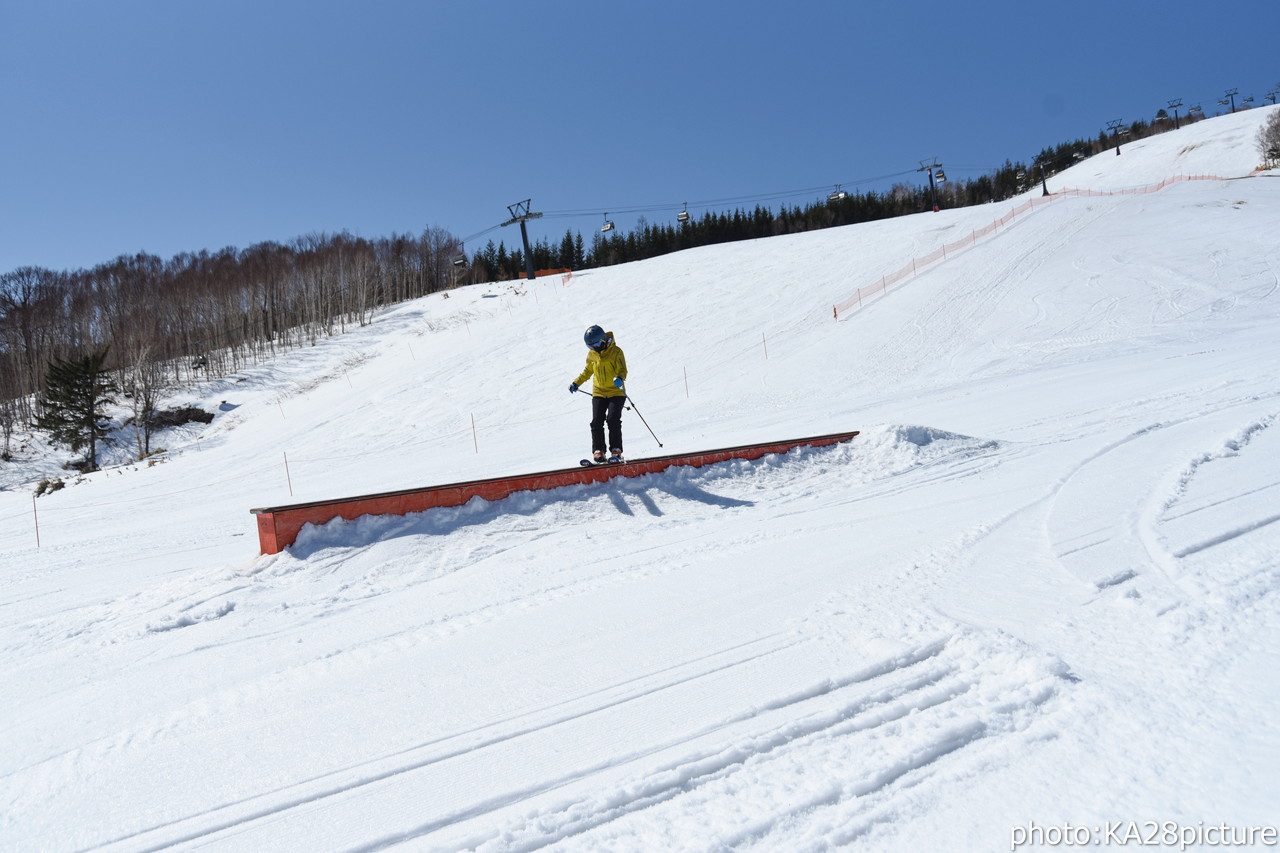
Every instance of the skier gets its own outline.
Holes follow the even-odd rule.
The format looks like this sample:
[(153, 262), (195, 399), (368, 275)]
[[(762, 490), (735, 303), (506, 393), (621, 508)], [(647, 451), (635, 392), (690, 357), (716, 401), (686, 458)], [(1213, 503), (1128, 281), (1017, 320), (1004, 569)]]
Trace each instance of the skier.
[[(621, 415), (626, 396), (624, 384), (627, 374), (624, 352), (615, 343), (613, 333), (604, 331), (600, 326), (594, 325), (585, 330), (584, 339), (588, 349), (584, 371), (569, 385), (570, 394), (577, 393), (581, 384), (591, 377), (593, 382), (591, 434), (594, 463), (621, 463), (623, 450)], [(605, 458), (605, 425), (608, 429), (608, 440), (609, 457)]]

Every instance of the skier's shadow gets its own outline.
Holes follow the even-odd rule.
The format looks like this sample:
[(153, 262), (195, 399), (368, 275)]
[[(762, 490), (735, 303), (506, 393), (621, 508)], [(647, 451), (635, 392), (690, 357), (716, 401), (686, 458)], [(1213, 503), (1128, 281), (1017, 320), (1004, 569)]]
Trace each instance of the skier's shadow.
[[(403, 537), (424, 536), (446, 536), (466, 528), (482, 526), (508, 515), (532, 516), (553, 503), (584, 503), (592, 499), (594, 490), (577, 487), (577, 493), (527, 492), (490, 503), (476, 500), (460, 507), (436, 508), (403, 516), (367, 516), (351, 521), (336, 520), (320, 527), (306, 526), (298, 541), (288, 549), (295, 558), (305, 560), (329, 547), (364, 547), (380, 541)], [(715, 494), (686, 481), (670, 487), (628, 482), (627, 484), (613, 483), (603, 491), (619, 513), (633, 517), (637, 514), (630, 504), (631, 497), (640, 503), (651, 516), (663, 518), (666, 514), (654, 498), (653, 491), (662, 492), (678, 500), (689, 500), (723, 508), (750, 507), (754, 502)]]
[(609, 499), (620, 513), (631, 516), (636, 514), (626, 500), (626, 496), (634, 496), (652, 516), (659, 517), (666, 515), (654, 499), (651, 493), (655, 488), (675, 498), (682, 500), (692, 500), (711, 505), (726, 508), (754, 506), (754, 502), (717, 495), (699, 487), (684, 482), (677, 488), (667, 488), (648, 486), (636, 489), (615, 486), (607, 491)]

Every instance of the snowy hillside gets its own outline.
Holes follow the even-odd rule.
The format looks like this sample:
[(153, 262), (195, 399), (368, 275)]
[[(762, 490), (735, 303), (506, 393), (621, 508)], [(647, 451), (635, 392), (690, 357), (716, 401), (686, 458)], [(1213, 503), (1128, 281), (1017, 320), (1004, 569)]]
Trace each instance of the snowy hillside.
[[(158, 464), (120, 464), (33, 500), (49, 465), (28, 461), (0, 468), (0, 850), (685, 850), (1004, 850), (1031, 824), (1148, 834), (1152, 821), (1233, 830), (1280, 823), (1280, 177), (1258, 173), (1254, 133), (1273, 107), (1210, 120), (1099, 155), (1050, 180), (1049, 189), (1131, 190), (1180, 175), (1216, 175), (1150, 193), (1057, 198), (834, 320), (832, 307), (888, 273), (991, 224), (1023, 200), (692, 251), (572, 276), (471, 287), (393, 307), (372, 324), (172, 400), (216, 412), (212, 424), (166, 432)], [(515, 496), (504, 501), (309, 528), (285, 554), (260, 557), (250, 508), (564, 467), (587, 453), (588, 400), (566, 390), (583, 365), (582, 329), (596, 322), (615, 333), (630, 366), (629, 390), (663, 449), (631, 411), (623, 419), (631, 458), (858, 429), (862, 436), (838, 447)]]

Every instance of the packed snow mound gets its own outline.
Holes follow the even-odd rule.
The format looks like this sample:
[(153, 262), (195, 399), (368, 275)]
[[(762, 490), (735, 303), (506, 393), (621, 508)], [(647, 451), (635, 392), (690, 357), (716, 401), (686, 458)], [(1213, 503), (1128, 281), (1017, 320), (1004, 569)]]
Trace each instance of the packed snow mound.
[(984, 450), (1000, 446), (999, 441), (979, 439), (932, 427), (916, 425), (889, 426), (867, 431), (868, 444), (875, 445), (886, 443), (896, 448), (904, 449), (921, 457), (970, 452), (975, 449)]

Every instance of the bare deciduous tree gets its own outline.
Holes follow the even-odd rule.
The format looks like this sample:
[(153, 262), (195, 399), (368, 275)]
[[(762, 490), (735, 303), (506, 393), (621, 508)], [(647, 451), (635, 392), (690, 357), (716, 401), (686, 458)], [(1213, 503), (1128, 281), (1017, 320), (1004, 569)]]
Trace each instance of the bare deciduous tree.
[(155, 345), (144, 342), (140, 336), (132, 342), (124, 356), (129, 364), (120, 371), (124, 375), (120, 386), (128, 396), (135, 430), (135, 440), (139, 460), (151, 454), (151, 438), (154, 422), (153, 417), (166, 385), (163, 363), (154, 357)]
[(1280, 167), (1280, 110), (1272, 112), (1257, 134), (1257, 146), (1263, 158), (1263, 166), (1268, 169)]

